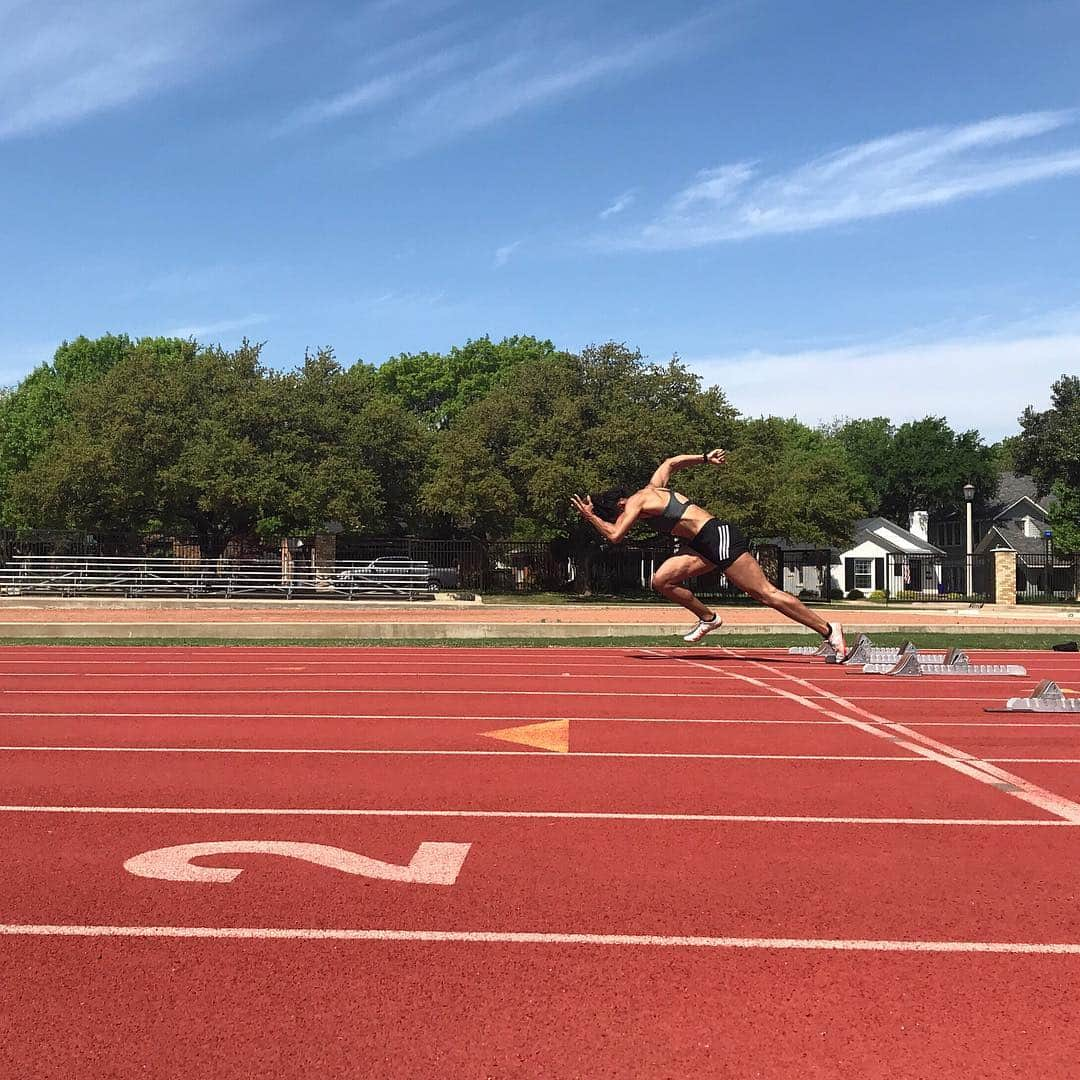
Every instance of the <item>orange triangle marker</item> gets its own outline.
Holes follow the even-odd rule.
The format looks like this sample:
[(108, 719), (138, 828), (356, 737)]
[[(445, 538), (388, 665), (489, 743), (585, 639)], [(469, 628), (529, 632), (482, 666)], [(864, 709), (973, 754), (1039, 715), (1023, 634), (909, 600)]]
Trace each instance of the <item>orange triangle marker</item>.
[(569, 753), (569, 720), (557, 720), (491, 731), (482, 734), (487, 737), (518, 743), (558, 753)]

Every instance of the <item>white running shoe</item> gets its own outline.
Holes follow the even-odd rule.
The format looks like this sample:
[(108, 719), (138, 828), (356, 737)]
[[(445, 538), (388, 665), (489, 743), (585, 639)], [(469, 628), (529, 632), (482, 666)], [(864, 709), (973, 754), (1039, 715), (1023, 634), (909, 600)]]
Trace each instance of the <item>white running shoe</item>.
[(700, 620), (697, 624), (688, 634), (684, 635), (683, 640), (688, 643), (695, 643), (711, 632), (718, 629), (722, 626), (722, 618), (717, 615), (710, 621)]
[(847, 649), (844, 634), (840, 623), (830, 623), (830, 632), (826, 640), (830, 646), (834, 649), (838, 658), (843, 659), (847, 653)]

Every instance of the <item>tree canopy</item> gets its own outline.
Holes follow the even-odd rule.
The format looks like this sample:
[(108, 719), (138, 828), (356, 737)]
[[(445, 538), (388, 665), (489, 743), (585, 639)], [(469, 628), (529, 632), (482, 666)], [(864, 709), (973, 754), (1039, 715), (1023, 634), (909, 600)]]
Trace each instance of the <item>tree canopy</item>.
[(569, 494), (622, 485), (642, 486), (661, 459), (676, 453), (730, 442), (737, 414), (718, 388), (702, 389), (700, 379), (676, 360), (664, 365), (648, 364), (639, 352), (614, 343), (587, 348), (577, 355), (554, 352), (517, 369), (461, 414), (456, 424), (442, 435), (433, 476), (423, 491), (425, 509), (450, 518), (458, 525), (488, 536), (549, 537), (580, 529), (579, 520), (569, 503)]
[(415, 502), (419, 479), (415, 463), (424, 459), (426, 438), (418, 420), (398, 403), (376, 393), (374, 370), (360, 364), (345, 371), (328, 351), (309, 356), (296, 372), (270, 372), (260, 364), (258, 347), (247, 343), (232, 352), (189, 344), (181, 351), (161, 350), (152, 343), (138, 343), (96, 379), (69, 395), (68, 413), (48, 443), (9, 483), (6, 515), (14, 524), (103, 530), (160, 531), (198, 536), (207, 550), (217, 551), (233, 536), (318, 531), (331, 517), (358, 531), (383, 530), (397, 524)]
[(1052, 493), (1055, 500), (1051, 508), (1050, 522), (1054, 535), (1054, 544), (1058, 551), (1080, 551), (1080, 376), (1065, 374), (1054, 382), (1051, 388), (1051, 404), (1049, 409), (1040, 411), (1028, 406), (1019, 418), (1021, 432), (1011, 445), (1016, 467), (1034, 478), (1040, 494)]
[(406, 408), (415, 413), (431, 428), (440, 429), (452, 425), (467, 407), (482, 399), (499, 380), (520, 366), (538, 362), (556, 353), (553, 343), (526, 336), (509, 337), (495, 344), (486, 336), (467, 342), (463, 347), (455, 347), (445, 354), (423, 352), (392, 357), (377, 368), (377, 381), (380, 389), (399, 400)]
[(1051, 408), (1039, 412), (1029, 405), (1020, 417), (1021, 432), (1014, 449), (1017, 468), (1035, 478), (1040, 495), (1049, 492), (1056, 480), (1080, 489), (1080, 375), (1062, 375), (1051, 387)]
[(844, 420), (826, 430), (848, 452), (853, 466), (862, 476), (864, 498), (872, 511), (906, 526), (910, 514), (916, 510), (928, 510), (932, 516), (940, 516), (954, 510), (963, 501), (962, 488), (969, 482), (974, 484), (979, 502), (991, 502), (999, 485), (1002, 464), (1000, 454), (992, 447), (986, 445), (977, 431), (955, 432), (942, 417), (929, 417), (895, 426), (886, 418)]
[(366, 534), (454, 533), (494, 538), (569, 538), (575, 545), (594, 541), (568, 503), (571, 493), (645, 484), (659, 460), (720, 445), (729, 450), (727, 468), (688, 470), (677, 479), (681, 491), (720, 515), (739, 522), (756, 539), (779, 537), (810, 544), (843, 543), (860, 515), (877, 512), (904, 525), (913, 509), (945, 514), (959, 506), (964, 483), (975, 483), (980, 502), (993, 499), (1001, 469), (1012, 464), (1058, 496), (1054, 519), (1060, 547), (1070, 539), (1080, 501), (1080, 377), (1064, 376), (1054, 384), (1051, 409), (1024, 411), (1021, 434), (988, 447), (976, 431), (955, 432), (941, 416), (894, 425), (887, 417), (849, 419), (815, 430), (793, 419), (741, 417), (719, 386), (707, 386), (677, 358), (656, 364), (625, 344), (610, 342), (570, 353), (536, 337), (477, 338), (447, 352), (394, 356), (379, 367), (358, 363), (345, 368), (328, 349), (307, 355), (295, 370), (279, 371), (265, 366), (257, 344), (228, 351), (187, 340), (110, 335), (62, 343), (52, 359), (0, 397), (0, 523), (6, 525), (195, 534), (213, 551), (233, 537), (311, 534), (331, 522)]

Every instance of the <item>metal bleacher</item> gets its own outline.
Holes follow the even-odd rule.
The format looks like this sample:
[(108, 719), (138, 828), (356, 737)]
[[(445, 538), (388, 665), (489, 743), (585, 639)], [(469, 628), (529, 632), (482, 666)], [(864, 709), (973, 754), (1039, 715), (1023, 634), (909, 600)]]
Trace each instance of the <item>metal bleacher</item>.
[(208, 558), (41, 555), (17, 555), (0, 567), (0, 596), (52, 595), (66, 597), (80, 597), (104, 594), (131, 597), (166, 596), (230, 598), (245, 595), (343, 599), (373, 598), (401, 600), (433, 599), (438, 587), (430, 563), (400, 558), (340, 561), (324, 568), (302, 563), (285, 567), (280, 560)]

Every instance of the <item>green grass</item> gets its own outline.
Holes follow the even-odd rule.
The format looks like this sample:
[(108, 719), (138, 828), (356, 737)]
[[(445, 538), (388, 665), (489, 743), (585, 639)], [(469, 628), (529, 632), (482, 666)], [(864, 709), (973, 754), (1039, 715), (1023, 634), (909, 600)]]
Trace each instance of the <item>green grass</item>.
[[(663, 597), (647, 593), (627, 595), (602, 594), (584, 595), (560, 592), (538, 592), (532, 593), (480, 594), (484, 606), (631, 606), (652, 607), (669, 603)], [(886, 604), (884, 600), (862, 600), (804, 601), (810, 608), (839, 611), (870, 610), (883, 613), (910, 610), (931, 610), (937, 606), (943, 609), (969, 606), (964, 599), (938, 600), (900, 600), (893, 598)], [(754, 606), (755, 602), (748, 598), (728, 597), (723, 599), (709, 598), (709, 602), (720, 608)], [(1069, 601), (1060, 601), (1057, 606), (1074, 607), (1078, 605)]]
[[(0, 645), (137, 646), (272, 647), (349, 647), (354, 648), (435, 647), (567, 648), (571, 647), (628, 648), (654, 647), (689, 649), (697, 648), (707, 652), (718, 647), (747, 648), (771, 648), (809, 645), (818, 639), (806, 634), (780, 634), (758, 635), (731, 633), (708, 639), (704, 645), (688, 646), (672, 635), (653, 635), (630, 637), (584, 637), (553, 640), (548, 638), (376, 639), (246, 639), (164, 638), (0, 638)], [(1078, 633), (1071, 628), (1058, 634), (972, 633), (883, 633), (873, 635), (874, 645), (899, 645), (908, 640), (925, 649), (942, 649), (953, 646), (969, 649), (1010, 649), (1045, 650), (1054, 644), (1075, 639)]]

